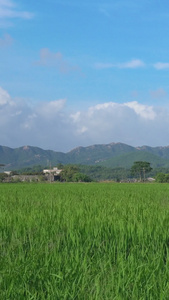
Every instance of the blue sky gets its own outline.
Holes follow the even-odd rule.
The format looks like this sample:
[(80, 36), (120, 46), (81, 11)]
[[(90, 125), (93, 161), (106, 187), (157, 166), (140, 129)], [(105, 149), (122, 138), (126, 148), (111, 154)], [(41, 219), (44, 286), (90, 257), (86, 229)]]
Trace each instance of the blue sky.
[(169, 144), (169, 4), (166, 0), (162, 1), (113, 0), (92, 0), (88, 1), (74, 0), (35, 0), (0, 0), (0, 125), (2, 129), (0, 133), (0, 144), (12, 147), (18, 147), (24, 145), (31, 145), (53, 150), (66, 152), (77, 146), (84, 146), (114, 142), (121, 142), (135, 146), (147, 145), (154, 146), (165, 146)]

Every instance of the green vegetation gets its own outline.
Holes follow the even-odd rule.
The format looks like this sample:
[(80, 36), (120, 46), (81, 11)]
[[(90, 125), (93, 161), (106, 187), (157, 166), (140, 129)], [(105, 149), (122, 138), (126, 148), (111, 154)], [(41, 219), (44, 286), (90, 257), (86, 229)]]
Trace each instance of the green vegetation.
[(92, 181), (90, 177), (84, 174), (79, 172), (79, 167), (75, 165), (66, 165), (61, 167), (63, 168), (62, 170), (60, 174), (59, 173), (60, 181), (73, 182), (90, 182)]
[(8, 176), (8, 175), (4, 173), (0, 173), (0, 182), (3, 182)]
[(169, 174), (162, 173), (158, 173), (155, 178), (157, 182), (162, 183), (169, 183)]
[[(113, 181), (118, 181), (116, 182), (131, 180), (136, 174), (131, 175), (131, 169), (128, 169), (120, 167), (114, 168), (106, 167), (98, 165), (91, 166), (87, 165), (69, 165), (57, 164), (58, 169), (66, 169), (72, 166), (75, 171), (81, 174), (76, 177), (76, 175), (72, 181), (77, 181), (79, 180), (73, 180), (78, 178), (80, 179), (79, 181), (85, 181), (87, 182), (92, 180), (93, 181), (106, 181), (104, 180)], [(36, 166), (24, 168), (13, 171), (12, 171), (11, 175), (19, 174), (22, 175), (39, 175), (43, 178), (42, 172), (44, 168), (46, 169), (49, 167), (44, 167), (41, 165), (34, 165)], [(160, 168), (154, 168), (147, 174), (152, 177), (156, 177), (158, 173), (162, 173), (167, 174), (169, 173), (169, 168), (162, 168), (158, 167)], [(65, 180), (63, 177), (63, 181), (71, 181), (69, 180)], [(157, 180), (157, 182), (163, 182), (158, 180)], [(65, 172), (61, 173), (64, 174)]]
[(118, 155), (116, 156), (99, 163), (99, 165), (115, 168), (116, 167), (120, 167), (131, 168), (131, 167), (135, 161), (149, 161), (151, 164), (153, 168), (158, 167), (164, 167), (169, 166), (169, 161), (166, 159), (160, 156), (144, 151), (139, 151), (139, 150), (135, 152), (125, 153), (122, 155)]
[(51, 300), (55, 299), (99, 300), (107, 299), (114, 300), (167, 300), (169, 293), (169, 184), (137, 184), (83, 183), (74, 184), (70, 183), (59, 183), (57, 184), (0, 184), (0, 286), (0, 299), (21, 300)]
[(145, 176), (148, 172), (149, 174), (152, 169), (149, 162), (143, 161), (138, 161), (134, 162), (134, 163), (131, 169), (131, 173), (133, 176), (138, 175), (139, 175), (140, 179), (140, 181), (144, 180), (144, 182), (146, 178)]
[[(85, 179), (86, 180), (81, 180), (87, 182), (92, 180), (93, 181), (114, 180), (112, 181), (126, 180), (129, 178), (131, 178), (131, 174), (130, 169), (120, 168), (109, 168), (102, 166), (97, 165), (93, 166), (84, 165), (67, 165), (57, 164), (57, 169), (62, 169), (66, 170), (60, 174), (63, 176), (62, 180), (69, 181), (71, 180), (65, 180), (64, 176), (65, 177), (66, 173), (72, 173), (68, 171), (70, 167), (71, 166), (72, 166), (76, 174), (76, 172), (80, 173), (80, 176), (79, 175), (77, 176)], [(16, 174), (20, 174), (25, 175), (23, 174), (32, 175), (41, 175), (44, 168), (44, 167), (40, 165), (36, 165), (38, 166), (29, 167), (20, 169), (16, 171), (12, 171)], [(70, 174), (72, 179), (74, 174)], [(45, 167), (46, 170), (48, 168), (46, 167)]]
[(97, 166), (99, 165), (93, 166), (89, 166), (81, 165), (79, 166), (80, 172), (81, 172), (87, 175), (91, 178), (96, 181), (113, 180), (113, 181), (126, 180), (129, 178), (131, 178), (131, 174), (130, 169), (120, 168), (110, 168), (102, 166)]

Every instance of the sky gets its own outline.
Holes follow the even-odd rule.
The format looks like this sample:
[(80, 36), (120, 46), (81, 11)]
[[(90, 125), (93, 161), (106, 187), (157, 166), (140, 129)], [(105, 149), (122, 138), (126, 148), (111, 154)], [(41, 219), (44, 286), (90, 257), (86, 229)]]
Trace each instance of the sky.
[(155, 147), (157, 146), (169, 146), (169, 2), (165, 0), (84, 0), (0, 0), (0, 145), (16, 148), (27, 145), (58, 151), (67, 152), (79, 146), (87, 146), (95, 144), (104, 144), (120, 142), (134, 146), (146, 145)]

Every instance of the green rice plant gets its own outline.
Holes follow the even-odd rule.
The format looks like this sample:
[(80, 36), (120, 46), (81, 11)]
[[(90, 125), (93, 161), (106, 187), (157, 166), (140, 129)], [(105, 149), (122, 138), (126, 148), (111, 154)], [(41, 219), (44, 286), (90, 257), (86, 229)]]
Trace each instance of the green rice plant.
[(165, 300), (169, 298), (169, 184), (140, 184), (84, 183), (45, 184), (0, 184), (0, 299), (18, 300), (25, 299), (33, 300), (58, 299), (100, 300), (104, 299), (125, 300), (131, 299), (136, 300), (150, 299)]

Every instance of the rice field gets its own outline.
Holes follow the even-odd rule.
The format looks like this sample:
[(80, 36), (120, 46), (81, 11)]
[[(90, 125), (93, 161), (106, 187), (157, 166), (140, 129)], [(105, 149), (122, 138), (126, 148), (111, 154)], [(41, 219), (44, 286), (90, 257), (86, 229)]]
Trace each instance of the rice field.
[(150, 300), (169, 300), (169, 184), (123, 184), (101, 183), (75, 184), (67, 183), (65, 184), (0, 184), (0, 299), (5, 300), (60, 300), (64, 299), (69, 300), (73, 299), (82, 300)]

